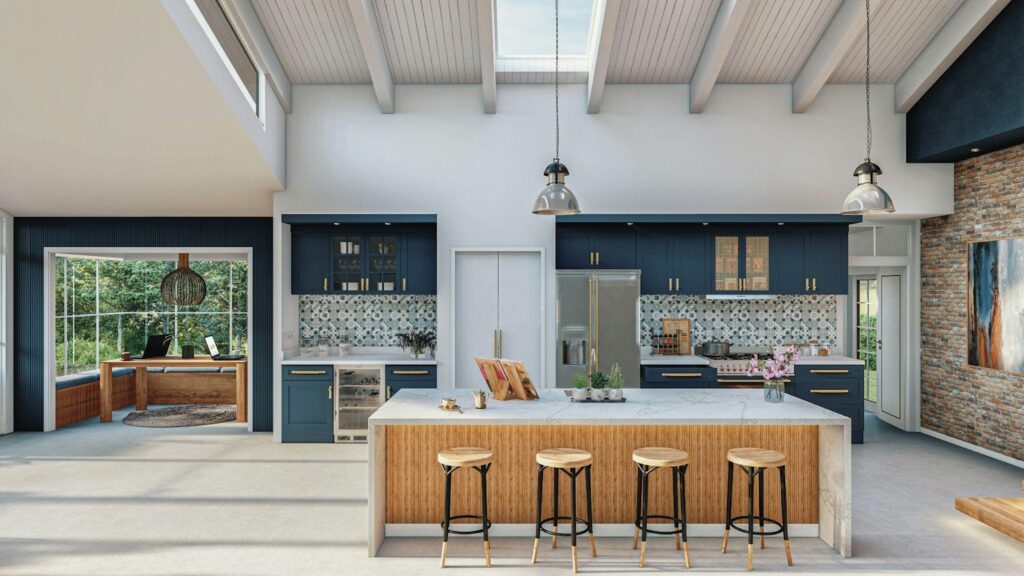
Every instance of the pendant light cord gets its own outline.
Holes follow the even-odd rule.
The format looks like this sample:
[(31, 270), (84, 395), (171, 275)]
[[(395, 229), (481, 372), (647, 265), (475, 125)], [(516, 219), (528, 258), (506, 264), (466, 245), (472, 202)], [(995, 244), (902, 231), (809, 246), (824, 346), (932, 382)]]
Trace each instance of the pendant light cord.
[(555, 0), (555, 121), (555, 163), (559, 163), (560, 153), (560, 127), (559, 104), (559, 0)]
[(865, 79), (866, 109), (866, 161), (870, 162), (872, 142), (871, 107), (870, 73), (871, 37), (871, 25), (870, 0), (865, 0), (866, 12), (866, 26), (865, 30), (866, 40), (866, 56)]

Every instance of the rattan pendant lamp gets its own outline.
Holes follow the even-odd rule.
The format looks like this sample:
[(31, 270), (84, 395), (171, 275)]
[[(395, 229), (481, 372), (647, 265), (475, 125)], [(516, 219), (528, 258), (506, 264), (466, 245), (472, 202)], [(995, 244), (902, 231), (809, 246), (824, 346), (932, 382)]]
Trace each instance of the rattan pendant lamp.
[(178, 256), (178, 267), (164, 277), (161, 283), (161, 295), (164, 302), (169, 305), (176, 306), (193, 306), (201, 304), (205, 299), (207, 293), (205, 279), (189, 267), (189, 255), (181, 252)]

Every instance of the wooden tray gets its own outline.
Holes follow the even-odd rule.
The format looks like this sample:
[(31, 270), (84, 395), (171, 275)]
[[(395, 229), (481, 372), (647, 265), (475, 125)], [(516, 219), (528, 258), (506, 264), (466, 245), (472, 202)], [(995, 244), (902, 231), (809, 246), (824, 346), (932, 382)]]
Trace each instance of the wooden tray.
[(662, 321), (662, 333), (667, 334), (676, 334), (678, 337), (678, 346), (676, 353), (680, 355), (686, 354), (690, 354), (692, 350), (691, 329), (691, 320), (687, 318), (664, 318)]

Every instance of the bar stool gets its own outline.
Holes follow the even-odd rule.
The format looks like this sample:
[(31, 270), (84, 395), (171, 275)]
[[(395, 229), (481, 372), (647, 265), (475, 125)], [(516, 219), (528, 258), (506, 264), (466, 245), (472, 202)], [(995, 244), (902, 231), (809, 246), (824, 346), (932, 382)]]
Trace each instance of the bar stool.
[[(482, 448), (462, 448), (445, 449), (437, 454), (437, 460), (440, 464), (445, 474), (444, 519), (441, 525), (443, 530), (443, 540), (441, 560), (441, 568), (445, 568), (449, 534), (468, 535), (482, 533), (483, 537), (486, 567), (491, 567), (489, 536), (489, 530), (491, 523), (488, 517), (487, 498), (487, 474), (493, 462), (493, 452)], [(453, 471), (464, 467), (470, 467), (480, 472), (482, 515), (467, 515), (451, 516), (451, 483)], [(482, 527), (476, 530), (455, 530), (451, 528), (451, 520), (472, 519), (481, 521)]]
[[(726, 511), (726, 523), (722, 546), (722, 552), (726, 554), (731, 527), (748, 535), (747, 570), (753, 570), (753, 538), (756, 533), (760, 538), (760, 547), (764, 549), (764, 537), (781, 533), (783, 537), (788, 566), (793, 565), (788, 534), (788, 515), (786, 495), (786, 478), (785, 471), (786, 457), (782, 452), (758, 448), (735, 448), (728, 451), (727, 458), (729, 463)], [(777, 468), (779, 472), (781, 491), (781, 522), (764, 517), (764, 471), (769, 468)], [(732, 517), (732, 493), (734, 464), (746, 471), (748, 478), (748, 515)], [(754, 516), (754, 491), (755, 477), (758, 484), (758, 514)], [(765, 532), (765, 522), (775, 525), (777, 529)], [(740, 527), (736, 522), (745, 518), (747, 522), (747, 529)], [(759, 530), (755, 531), (753, 525), (755, 517), (759, 522)]]
[[(683, 549), (686, 569), (691, 567), (688, 545), (685, 482), (685, 474), (689, 464), (689, 457), (687, 452), (670, 448), (650, 447), (633, 450), (632, 459), (637, 466), (636, 514), (634, 524), (633, 550), (637, 549), (637, 539), (642, 537), (640, 557), (640, 568), (644, 567), (646, 562), (647, 533), (675, 536), (676, 550)], [(673, 511), (671, 516), (649, 514), (649, 476), (657, 468), (668, 468), (672, 469), (673, 499)], [(657, 530), (647, 527), (650, 518), (673, 520), (673, 530)]]
[[(559, 520), (568, 520), (571, 524), (571, 530), (567, 535), (571, 535), (573, 573), (578, 572), (577, 535), (588, 534), (592, 557), (596, 557), (596, 548), (593, 532), (591, 489), (591, 472), (593, 460), (591, 453), (587, 451), (567, 448), (544, 449), (536, 454), (536, 461), (538, 465), (535, 540), (531, 563), (536, 564), (538, 555), (541, 532), (552, 535), (552, 549), (557, 548), (558, 526)], [(565, 474), (570, 480), (571, 508), (571, 516), (559, 516), (558, 497), (559, 499), (559, 473)], [(543, 518), (543, 488), (544, 470), (551, 467), (553, 471), (553, 517)], [(577, 479), (581, 471), (585, 477), (586, 521), (577, 517)], [(577, 529), (578, 522), (584, 524), (584, 528)], [(546, 523), (551, 523), (552, 529), (545, 528)]]

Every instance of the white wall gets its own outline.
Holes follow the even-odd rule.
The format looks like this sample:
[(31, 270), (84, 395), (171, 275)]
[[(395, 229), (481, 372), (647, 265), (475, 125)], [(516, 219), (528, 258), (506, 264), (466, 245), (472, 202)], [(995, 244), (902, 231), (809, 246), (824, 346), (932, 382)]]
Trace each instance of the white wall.
[[(441, 386), (448, 385), (452, 376), (443, 359), (450, 357), (450, 256), (453, 246), (539, 246), (547, 249), (553, 263), (554, 219), (530, 214), (533, 200), (546, 181), (541, 173), (553, 153), (553, 107), (551, 86), (499, 86), (497, 115), (479, 113), (479, 86), (402, 86), (396, 87), (397, 111), (392, 115), (381, 114), (369, 86), (295, 86), (287, 131), (287, 191), (275, 195), (275, 213), (436, 213), (438, 217), (438, 330)], [(790, 114), (791, 98), (788, 86), (717, 86), (705, 114), (687, 114), (686, 85), (608, 86), (600, 115), (585, 114), (585, 85), (565, 86), (562, 101), (562, 159), (570, 168), (569, 186), (578, 193), (585, 213), (836, 213), (855, 182), (851, 171), (863, 158), (863, 87), (827, 86), (807, 114)], [(902, 217), (951, 213), (954, 182), (951, 165), (904, 164), (904, 117), (877, 105), (874, 116), (874, 159), (885, 171), (881, 184), (891, 193)], [(554, 265), (548, 273), (548, 342), (554, 342)], [(891, 102), (892, 86), (875, 87), (876, 102)]]

